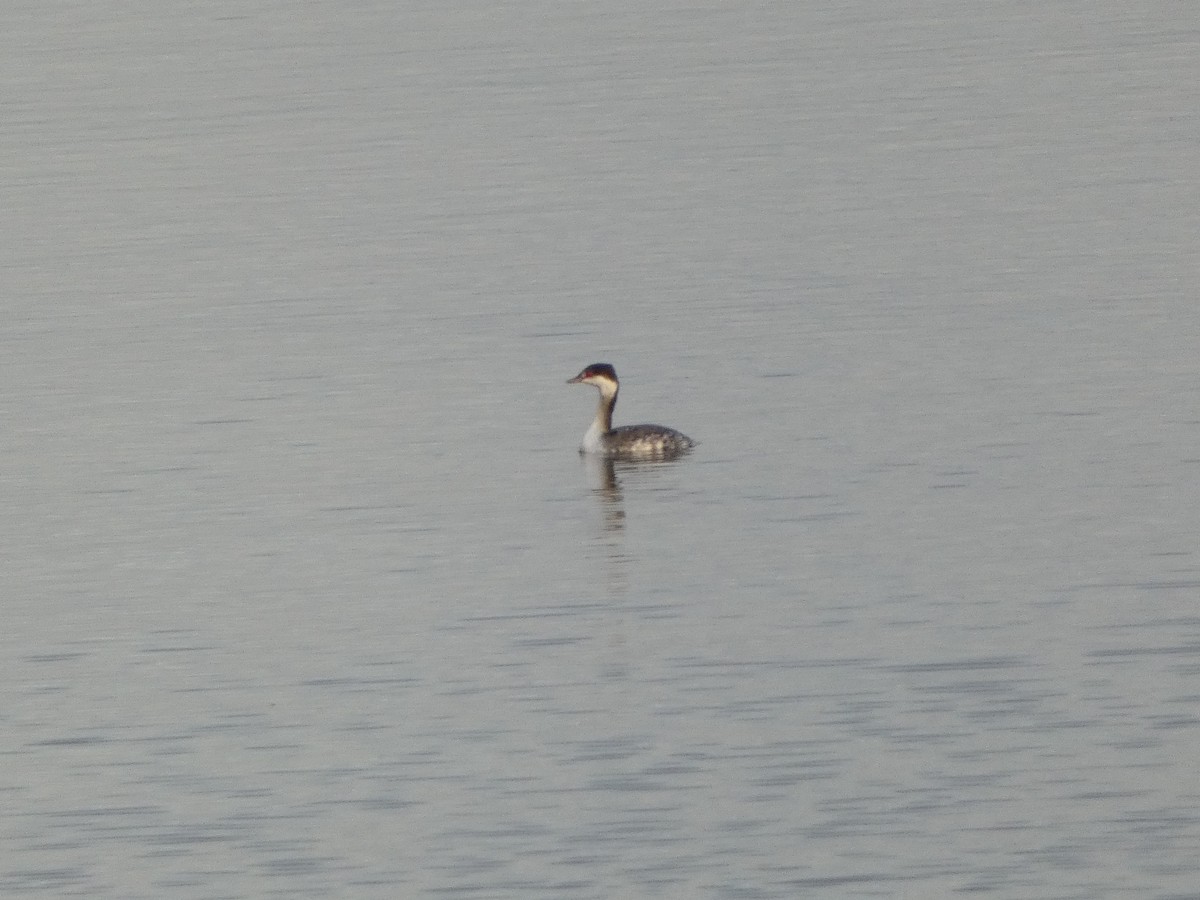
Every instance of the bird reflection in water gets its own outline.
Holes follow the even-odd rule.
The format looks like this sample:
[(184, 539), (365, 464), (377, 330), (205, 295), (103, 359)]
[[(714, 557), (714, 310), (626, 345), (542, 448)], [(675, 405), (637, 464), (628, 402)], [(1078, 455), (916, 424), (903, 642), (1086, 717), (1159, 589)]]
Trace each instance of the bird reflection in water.
[(649, 486), (663, 468), (677, 464), (679, 459), (625, 460), (584, 454), (581, 458), (588, 473), (593, 493), (598, 498), (602, 519), (602, 539), (608, 570), (607, 584), (609, 595), (616, 602), (624, 603), (627, 599), (631, 556), (626, 546), (625, 529), (626, 524), (625, 483), (629, 483), (635, 492), (640, 488)]

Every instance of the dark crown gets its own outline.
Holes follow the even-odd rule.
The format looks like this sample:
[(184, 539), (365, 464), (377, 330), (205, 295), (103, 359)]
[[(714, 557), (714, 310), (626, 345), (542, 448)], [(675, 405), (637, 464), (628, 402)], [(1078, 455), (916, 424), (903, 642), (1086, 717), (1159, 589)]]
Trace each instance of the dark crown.
[(599, 376), (617, 381), (617, 375), (613, 366), (607, 363), (595, 363), (586, 367), (581, 377), (586, 378)]

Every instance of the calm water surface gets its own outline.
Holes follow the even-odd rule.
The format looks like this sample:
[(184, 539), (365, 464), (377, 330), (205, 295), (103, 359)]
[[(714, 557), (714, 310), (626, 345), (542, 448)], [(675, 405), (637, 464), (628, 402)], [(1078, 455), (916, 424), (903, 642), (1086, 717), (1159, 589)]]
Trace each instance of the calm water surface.
[[(609, 0), (595, 4), (17, 4), (3, 14), (0, 260), (4, 273), (0, 543), (0, 889), (5, 896), (602, 898), (995, 897), (1194, 898), (1200, 878), (1200, 554), (1197, 261), (1200, 34), (1188, 9), (1117, 4), (769, 4), (655, 7)], [(696, 454), (674, 464), (609, 467), (576, 454), (595, 396), (563, 380), (597, 359), (622, 372), (619, 422), (660, 421), (700, 440)]]

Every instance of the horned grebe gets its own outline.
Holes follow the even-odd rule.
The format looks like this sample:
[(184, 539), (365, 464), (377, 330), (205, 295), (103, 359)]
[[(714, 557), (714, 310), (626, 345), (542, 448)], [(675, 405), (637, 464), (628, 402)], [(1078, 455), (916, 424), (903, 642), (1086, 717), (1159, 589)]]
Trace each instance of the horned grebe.
[(677, 456), (693, 448), (696, 443), (680, 432), (662, 426), (646, 424), (612, 428), (612, 414), (616, 404), (619, 387), (617, 375), (612, 365), (605, 363), (597, 363), (588, 366), (575, 377), (568, 380), (568, 384), (583, 383), (593, 385), (599, 389), (600, 399), (595, 419), (585, 434), (580, 451), (616, 458), (662, 459)]

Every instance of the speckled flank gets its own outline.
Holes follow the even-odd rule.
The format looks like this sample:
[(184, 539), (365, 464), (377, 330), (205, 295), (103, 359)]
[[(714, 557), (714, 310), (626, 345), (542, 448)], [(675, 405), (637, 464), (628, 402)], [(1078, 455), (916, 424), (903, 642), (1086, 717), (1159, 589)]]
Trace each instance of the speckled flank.
[(661, 426), (648, 424), (621, 427), (610, 431), (601, 439), (604, 453), (609, 456), (648, 457), (664, 457), (682, 454), (695, 446), (695, 442), (680, 432)]

